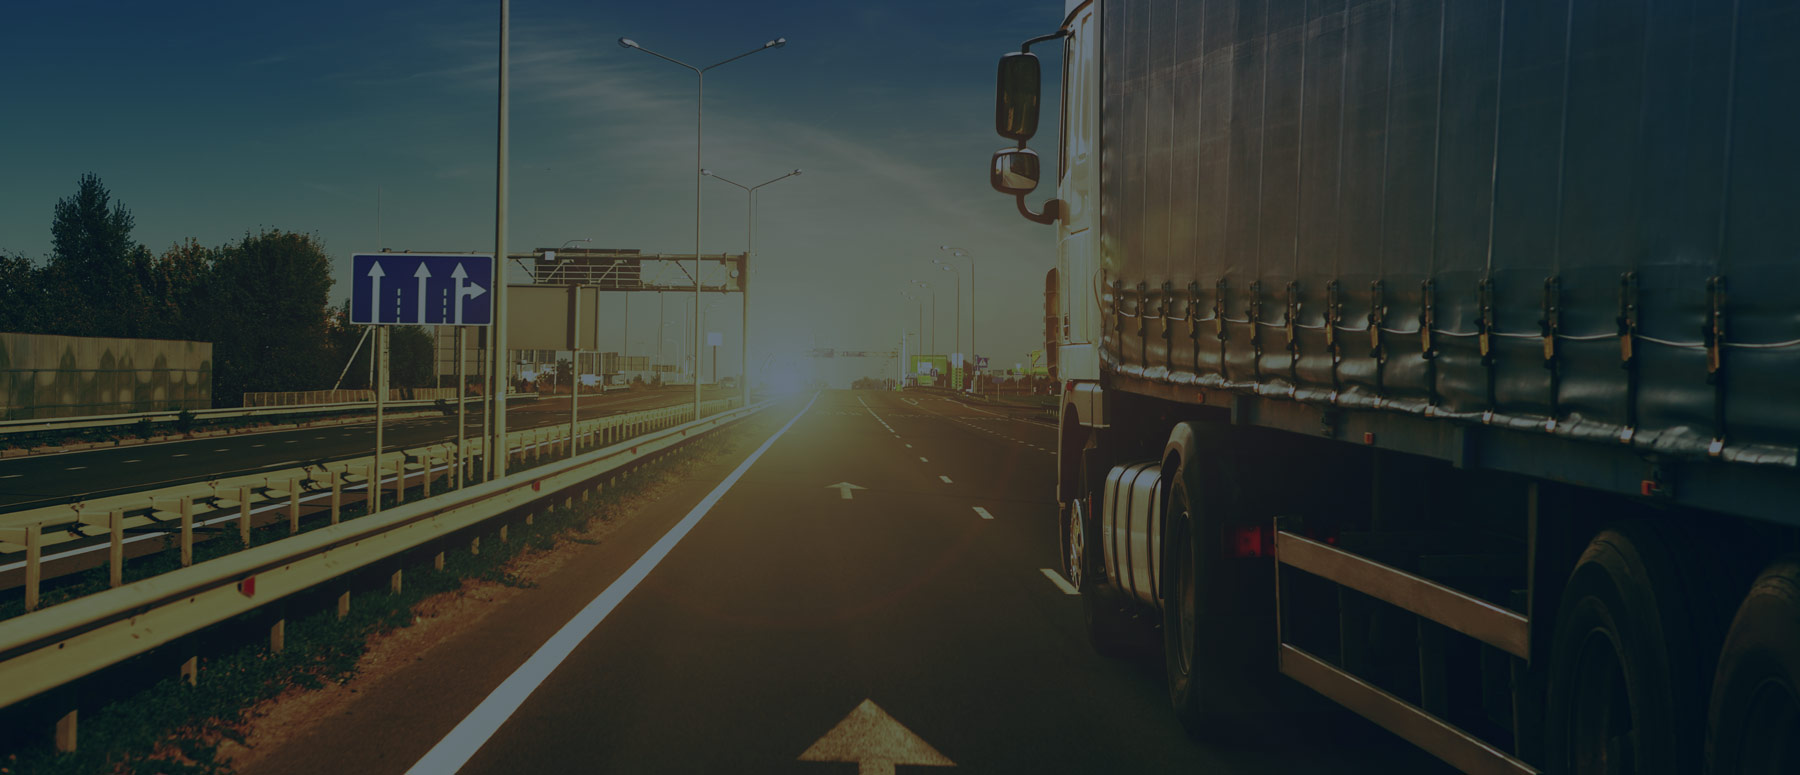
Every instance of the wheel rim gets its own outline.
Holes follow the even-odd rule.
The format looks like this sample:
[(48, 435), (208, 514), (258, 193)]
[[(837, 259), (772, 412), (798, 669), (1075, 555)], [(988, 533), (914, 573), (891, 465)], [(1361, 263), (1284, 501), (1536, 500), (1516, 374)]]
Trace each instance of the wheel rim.
[(1176, 576), (1175, 605), (1178, 621), (1178, 643), (1176, 663), (1182, 676), (1190, 675), (1196, 634), (1195, 568), (1189, 553), (1183, 549), (1190, 544), (1190, 518), (1184, 510), (1176, 513), (1170, 533), (1170, 549), (1168, 553), (1175, 561), (1177, 568)]
[(1085, 547), (1084, 543), (1086, 515), (1085, 498), (1077, 498), (1070, 502), (1069, 516), (1065, 524), (1067, 553), (1064, 572), (1072, 586), (1079, 589), (1082, 585), (1085, 563)]
[(1634, 759), (1636, 730), (1631, 710), (1629, 693), (1617, 646), (1610, 633), (1595, 628), (1583, 640), (1570, 694), (1569, 741), (1569, 771), (1583, 775), (1630, 775), (1637, 772)]
[(1800, 764), (1800, 702), (1796, 698), (1792, 687), (1781, 681), (1770, 680), (1758, 687), (1753, 694), (1744, 717), (1748, 724), (1740, 740), (1741, 764), (1735, 773), (1758, 774), (1793, 773)]

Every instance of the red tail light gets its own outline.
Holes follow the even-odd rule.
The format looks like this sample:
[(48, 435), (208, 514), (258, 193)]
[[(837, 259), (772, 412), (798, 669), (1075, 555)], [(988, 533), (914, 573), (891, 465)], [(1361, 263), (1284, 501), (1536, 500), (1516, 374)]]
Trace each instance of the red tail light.
[(1228, 528), (1226, 532), (1224, 550), (1225, 556), (1236, 558), (1259, 558), (1272, 556), (1274, 549), (1274, 533), (1272, 529), (1264, 526), (1240, 526)]

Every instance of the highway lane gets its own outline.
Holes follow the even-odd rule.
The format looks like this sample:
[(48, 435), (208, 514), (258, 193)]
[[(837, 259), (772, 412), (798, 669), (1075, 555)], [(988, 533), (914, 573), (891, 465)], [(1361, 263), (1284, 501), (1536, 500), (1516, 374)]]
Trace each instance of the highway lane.
[[(277, 469), (371, 453), (374, 443), (373, 419), (359, 423), (242, 434), (153, 444), (102, 448), (59, 454), (16, 458), (0, 461), (0, 513), (71, 501), (80, 497), (131, 491)], [(590, 418), (691, 402), (691, 387), (583, 397), (580, 416)], [(455, 439), (455, 414), (389, 421), (384, 428), (384, 444), (394, 450)], [(508, 430), (517, 430), (567, 423), (568, 397), (547, 397), (508, 404)], [(485, 427), (476, 404), (469, 407), (465, 433), (474, 437)], [(724, 397), (729, 391), (708, 391), (708, 398)]]
[[(359, 726), (385, 722), (379, 742), (327, 750), (317, 738), (284, 748), (262, 771), (466, 772), (852, 772), (850, 761), (953, 765), (969, 772), (1060, 772), (1353, 773), (1442, 771), (1430, 759), (1363, 724), (1324, 738), (1303, 726), (1276, 745), (1222, 746), (1193, 743), (1170, 715), (1156, 660), (1110, 660), (1093, 655), (1082, 633), (1079, 602), (1041, 570), (1055, 565), (1053, 428), (1002, 418), (944, 399), (866, 391), (828, 391), (822, 395), (704, 511), (651, 513), (643, 524), (675, 531), (655, 546), (625, 538), (645, 559), (629, 572), (619, 558), (580, 566), (579, 580), (552, 579), (518, 617), (500, 613), (470, 639), (487, 645), (485, 661), (454, 645), (403, 680), (364, 689), (369, 706), (354, 711)], [(346, 730), (349, 713), (324, 725)]]

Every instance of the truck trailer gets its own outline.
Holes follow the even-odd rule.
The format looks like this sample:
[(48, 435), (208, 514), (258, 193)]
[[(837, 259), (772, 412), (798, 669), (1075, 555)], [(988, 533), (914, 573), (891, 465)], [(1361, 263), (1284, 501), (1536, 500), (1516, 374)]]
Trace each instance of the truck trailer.
[[(1800, 773), (1800, 111), (1800, 3), (1762, 0), (1067, 0), (1063, 22), (999, 61), (995, 128), (1010, 144), (992, 157), (989, 181), (1027, 218), (1056, 228), (1057, 262), (1046, 278), (1045, 343), (1061, 392), (1057, 495), (1062, 571), (1080, 593), (1090, 642), (1108, 655), (1159, 637), (1172, 709), (1194, 735), (1222, 737), (1329, 699), (1469, 773)], [(1027, 145), (1038, 129), (1042, 74), (1037, 52), (1060, 47), (1059, 143), (1049, 164)], [(1053, 168), (1055, 197), (1035, 208), (1026, 199)]]

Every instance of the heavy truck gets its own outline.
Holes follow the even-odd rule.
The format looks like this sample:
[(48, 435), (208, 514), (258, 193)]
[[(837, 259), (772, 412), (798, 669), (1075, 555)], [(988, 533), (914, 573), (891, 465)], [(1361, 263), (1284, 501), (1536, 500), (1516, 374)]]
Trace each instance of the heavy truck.
[[(1170, 703), (1190, 732), (1222, 737), (1329, 699), (1468, 773), (1800, 773), (1800, 122), (1800, 4), (1762, 0), (1067, 0), (1062, 24), (1000, 59), (995, 128), (1010, 144), (992, 156), (989, 181), (1027, 218), (1056, 228), (1056, 266), (1046, 277), (1045, 337), (1061, 392), (1057, 493), (1062, 572), (1080, 592), (1089, 641), (1104, 654), (1159, 637)], [(1035, 48), (1060, 47), (1059, 142), (1049, 165), (1027, 144), (1038, 130), (1043, 74)], [(1054, 197), (1035, 209), (1026, 199), (1054, 169)]]

